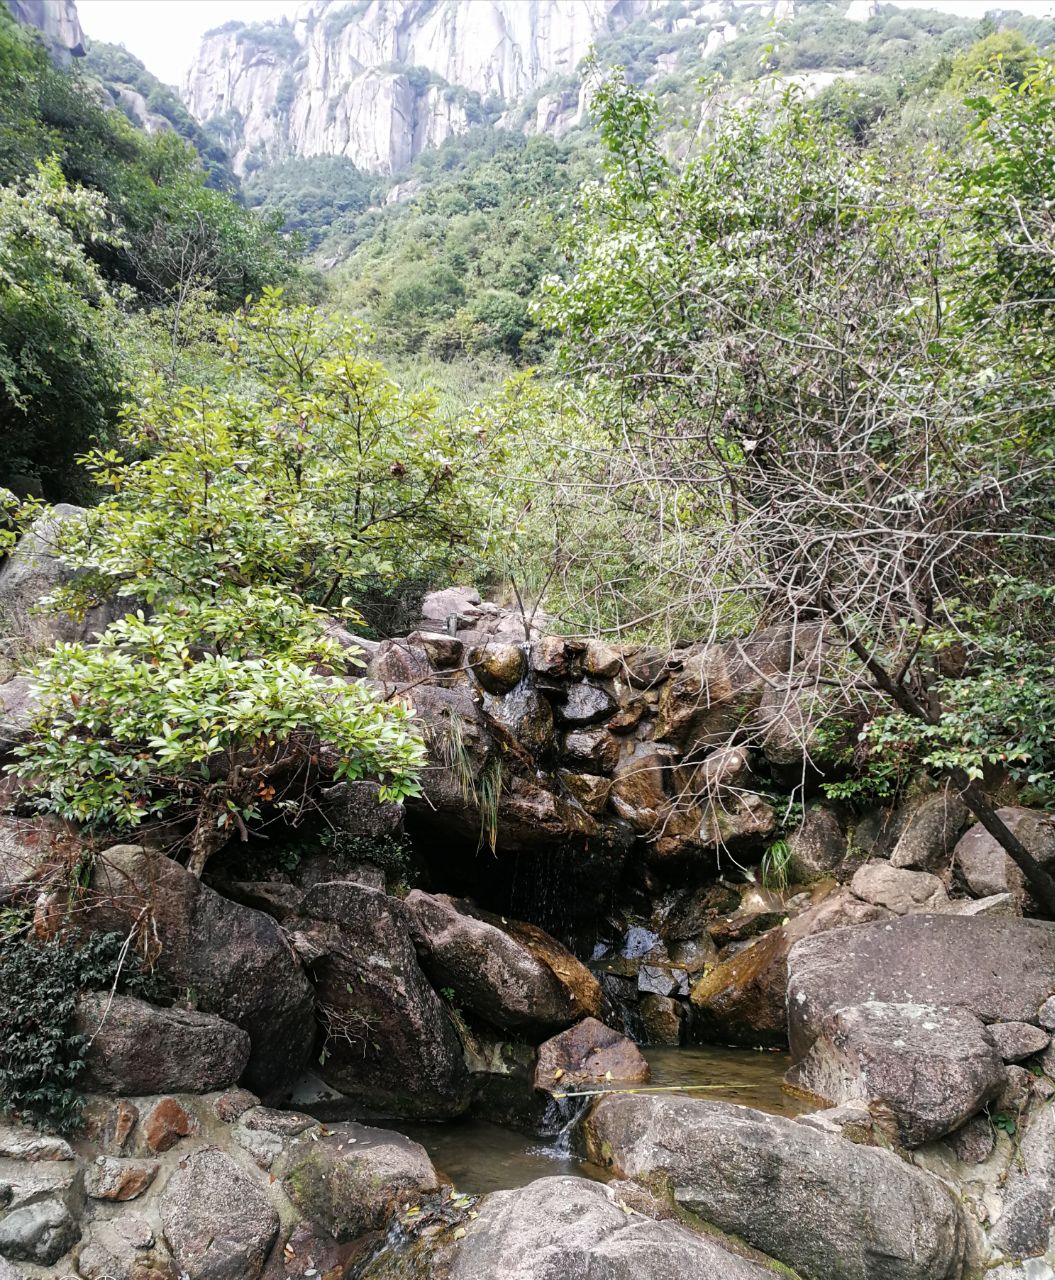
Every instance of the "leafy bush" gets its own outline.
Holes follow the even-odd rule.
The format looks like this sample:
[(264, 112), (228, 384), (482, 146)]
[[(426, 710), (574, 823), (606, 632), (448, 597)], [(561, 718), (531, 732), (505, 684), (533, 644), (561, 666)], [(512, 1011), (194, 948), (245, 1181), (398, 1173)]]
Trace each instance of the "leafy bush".
[(78, 996), (82, 992), (113, 989), (137, 995), (156, 995), (155, 982), (140, 971), (134, 951), (124, 949), (124, 940), (117, 934), (96, 935), (82, 939), (64, 934), (47, 943), (23, 936), (0, 937), (0, 1110), (39, 1127), (71, 1133), (79, 1127), (83, 1100), (75, 1087), (83, 1069), (88, 1039), (73, 1032)]

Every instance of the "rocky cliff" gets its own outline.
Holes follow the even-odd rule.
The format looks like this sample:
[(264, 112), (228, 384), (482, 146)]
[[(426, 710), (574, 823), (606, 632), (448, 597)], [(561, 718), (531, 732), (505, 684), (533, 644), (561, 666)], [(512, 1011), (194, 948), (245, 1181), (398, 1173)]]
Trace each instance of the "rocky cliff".
[[(728, 4), (721, 0), (698, 0), (688, 8), (653, 0), (311, 0), (290, 23), (249, 25), (233, 22), (206, 34), (182, 90), (187, 105), (201, 123), (211, 122), (222, 133), (240, 174), (289, 157), (341, 154), (367, 170), (394, 174), (422, 151), (482, 120), (514, 123), (518, 106), (526, 128), (559, 134), (583, 117), (584, 96), (572, 77), (595, 41), (644, 17), (669, 31), (695, 30), (705, 40), (717, 26), (729, 38)], [(783, 15), (788, 0), (754, 0), (749, 7)], [(525, 99), (543, 90), (535, 110)]]
[(23, 25), (35, 28), (40, 32), (54, 60), (60, 64), (85, 54), (84, 34), (81, 28), (74, 0), (6, 0), (6, 4), (16, 21)]

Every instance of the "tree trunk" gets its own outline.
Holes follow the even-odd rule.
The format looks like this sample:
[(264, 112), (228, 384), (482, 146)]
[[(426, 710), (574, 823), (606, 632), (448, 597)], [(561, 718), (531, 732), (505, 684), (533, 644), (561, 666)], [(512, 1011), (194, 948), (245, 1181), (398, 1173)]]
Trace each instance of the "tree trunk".
[(1005, 824), (977, 783), (970, 780), (962, 770), (953, 770), (950, 774), (964, 802), (977, 819), (1002, 847), (1022, 872), (1034, 896), (1055, 920), (1055, 880), (1037, 861), (1026, 847)]

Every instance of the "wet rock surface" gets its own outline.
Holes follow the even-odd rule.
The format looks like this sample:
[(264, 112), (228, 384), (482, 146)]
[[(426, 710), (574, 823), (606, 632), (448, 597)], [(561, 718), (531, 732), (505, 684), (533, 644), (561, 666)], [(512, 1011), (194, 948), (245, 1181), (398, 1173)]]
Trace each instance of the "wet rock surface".
[(609, 1083), (643, 1083), (651, 1077), (648, 1063), (634, 1044), (624, 1036), (593, 1018), (588, 1018), (570, 1029), (547, 1041), (539, 1047), (535, 1078), (535, 1089), (551, 1092), (602, 1085)]

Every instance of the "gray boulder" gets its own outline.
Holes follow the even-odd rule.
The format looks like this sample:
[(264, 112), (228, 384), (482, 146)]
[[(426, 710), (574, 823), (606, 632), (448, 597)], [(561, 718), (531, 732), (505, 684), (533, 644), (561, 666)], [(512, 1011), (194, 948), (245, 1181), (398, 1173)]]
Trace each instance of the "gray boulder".
[(1041, 1052), (1048, 1048), (1051, 1038), (1047, 1031), (1031, 1024), (1022, 1022), (1005, 1022), (991, 1025), (989, 1033), (1004, 1062), (1013, 1063), (1020, 1062)]
[(893, 1138), (911, 1148), (954, 1131), (1002, 1091), (1006, 1078), (1003, 1061), (980, 1020), (965, 1011), (908, 1004), (866, 1003), (840, 1008), (826, 1020), (805, 1058), (788, 1072), (788, 1082), (832, 1105), (854, 1102), (864, 1103), (893, 1130)]
[(171, 1176), (160, 1197), (159, 1208), (166, 1241), (178, 1266), (194, 1280), (257, 1280), (279, 1230), (279, 1216), (265, 1192), (228, 1156), (215, 1148), (204, 1148), (191, 1155)]
[(286, 922), (294, 947), (306, 958), (314, 978), (321, 1019), (328, 1032), (319, 1072), (327, 1083), (351, 1098), (369, 1115), (435, 1118), (462, 1113), (468, 1104), (468, 1076), (461, 1043), (443, 1005), (421, 971), (410, 933), (408, 912), (400, 900), (352, 881), (317, 884), (306, 893), (299, 918)]
[(795, 1271), (804, 1280), (960, 1280), (968, 1250), (967, 1226), (955, 1200), (937, 1179), (906, 1164), (889, 1151), (861, 1145), (781, 1117), (726, 1103), (674, 1097), (614, 1095), (600, 1099), (583, 1124), (588, 1157), (628, 1178), (666, 1182), (677, 1204), (720, 1230), (737, 1237)]
[(250, 1036), (251, 1050), (244, 1083), (263, 1097), (279, 1096), (298, 1077), (311, 1052), (316, 1034), (312, 987), (280, 927), (270, 916), (225, 898), (203, 884), (178, 863), (158, 853), (135, 846), (117, 846), (100, 855), (95, 866), (82, 922), (96, 931), (135, 933), (163, 978), (177, 991), (193, 991), (199, 1008), (241, 1028)]
[(892, 867), (925, 871), (937, 871), (948, 867), (950, 855), (968, 818), (967, 808), (957, 794), (949, 789), (926, 798), (915, 807), (907, 818), (890, 858)]
[(806, 807), (801, 824), (787, 838), (790, 857), (787, 870), (790, 881), (797, 884), (808, 884), (821, 879), (834, 872), (846, 857), (847, 849), (846, 835), (838, 818), (830, 808), (818, 803)]
[(486, 1198), (462, 1240), (450, 1275), (453, 1280), (579, 1280), (686, 1280), (763, 1280), (774, 1275), (769, 1269), (723, 1247), (717, 1240), (694, 1232), (676, 1221), (656, 1221), (622, 1207), (618, 1191), (586, 1179), (571, 1177), (543, 1178), (516, 1190), (495, 1193)]
[(239, 1081), (249, 1059), (251, 1046), (249, 1033), (220, 1018), (191, 1010), (157, 1007), (132, 997), (97, 993), (79, 998), (76, 1030), (90, 1039), (82, 1086), (99, 1092), (130, 1096), (175, 1092), (201, 1093), (225, 1088)]
[(564, 968), (577, 970), (578, 981), (563, 982), (556, 971), (519, 940), (489, 920), (479, 918), (468, 904), (445, 895), (431, 895), (415, 889), (404, 901), (409, 926), (423, 966), (436, 989), (453, 988), (458, 1003), (499, 1029), (532, 1031), (547, 1036), (570, 1025), (580, 1017), (600, 1013), (601, 996), (599, 984), (579, 961), (551, 938), (550, 949), (564, 952)]
[(851, 929), (838, 929), (803, 939), (792, 948), (788, 958), (787, 1010), (790, 1046), (795, 1059), (804, 1058), (827, 1017), (840, 1008), (869, 1001), (964, 1008), (986, 1023), (997, 1021), (1035, 1021), (1040, 1004), (1055, 990), (1055, 925), (1040, 921), (996, 916), (908, 915)]
[(417, 1203), (422, 1196), (439, 1191), (440, 1182), (424, 1148), (402, 1134), (352, 1123), (328, 1125), (324, 1135), (316, 1140), (287, 1145), (286, 1153), (274, 1164), (274, 1172), (297, 1210), (335, 1240), (350, 1240), (383, 1226), (400, 1204)]
[(62, 1200), (49, 1198), (33, 1202), (9, 1212), (0, 1219), (0, 1256), (17, 1261), (24, 1261), (44, 1266), (54, 1264), (67, 1253), (80, 1238), (82, 1230), (70, 1212), (69, 1208)]
[[(1022, 873), (997, 842), (979, 822), (967, 831), (955, 846), (954, 858), (971, 893), (978, 897), (990, 896), (1010, 891), (1018, 903), (1030, 900)], [(1040, 863), (1050, 870), (1055, 860), (1055, 823), (1048, 814), (1022, 807), (1011, 806), (998, 809), (997, 814)]]
[(888, 909), (898, 915), (927, 912), (939, 912), (948, 909), (949, 900), (943, 884), (937, 877), (926, 872), (901, 869), (889, 862), (879, 860), (866, 863), (855, 872), (850, 885), (852, 892), (863, 900)]

